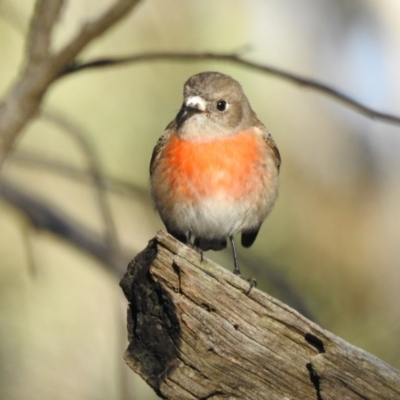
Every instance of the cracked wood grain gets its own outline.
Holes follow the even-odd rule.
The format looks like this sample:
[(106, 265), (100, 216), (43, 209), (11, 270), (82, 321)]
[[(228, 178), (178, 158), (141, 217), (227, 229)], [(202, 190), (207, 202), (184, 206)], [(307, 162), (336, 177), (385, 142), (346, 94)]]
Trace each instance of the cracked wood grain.
[(129, 303), (128, 314), (128, 335), (130, 343), (125, 355), (126, 363), (149, 383), (160, 397), (166, 399), (233, 399), (270, 400), (386, 399), (391, 400), (400, 399), (400, 373), (375, 357), (347, 343), (310, 321), (279, 301), (254, 288), (247, 296), (248, 283), (220, 266), (206, 259), (200, 262), (200, 255), (162, 231), (157, 236), (130, 264), (121, 284)]

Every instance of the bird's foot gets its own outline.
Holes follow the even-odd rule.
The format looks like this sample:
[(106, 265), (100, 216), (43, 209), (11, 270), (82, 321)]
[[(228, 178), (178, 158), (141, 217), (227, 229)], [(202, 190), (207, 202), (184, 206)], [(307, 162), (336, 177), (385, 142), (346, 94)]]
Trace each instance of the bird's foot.
[(247, 283), (248, 281), (250, 285), (248, 291), (247, 290), (246, 295), (250, 295), (249, 294), (253, 288), (257, 286), (257, 282), (255, 278), (249, 278), (248, 280), (247, 278)]
[[(250, 285), (248, 291), (247, 290), (246, 295), (248, 295), (251, 291), (253, 288), (257, 286), (257, 282), (255, 278), (250, 278), (246, 280)], [(237, 268), (235, 268), (233, 272), (236, 275), (240, 277), (245, 280), (245, 278), (241, 277), (241, 273), (239, 269)]]

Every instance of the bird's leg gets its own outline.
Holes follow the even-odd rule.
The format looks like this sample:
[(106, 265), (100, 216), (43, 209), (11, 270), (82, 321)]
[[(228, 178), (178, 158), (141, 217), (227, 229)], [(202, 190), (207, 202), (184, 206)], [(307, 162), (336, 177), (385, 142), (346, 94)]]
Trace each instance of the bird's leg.
[(204, 255), (202, 250), (196, 246), (195, 247), (194, 240), (192, 242), (192, 233), (190, 230), (187, 237), (187, 245), (191, 248), (198, 252), (200, 255), (200, 263), (202, 263), (204, 259)]
[[(234, 269), (233, 273), (236, 275), (240, 276), (241, 274), (239, 266), (237, 254), (233, 236), (229, 236), (229, 238), (231, 245), (233, 255), (234, 263)], [(250, 285), (249, 289), (246, 294), (248, 295), (253, 288), (256, 287), (257, 283), (255, 279), (253, 278), (249, 278), (248, 281)]]
[(188, 246), (193, 248), (194, 246), (192, 242), (192, 233), (193, 232), (189, 231), (187, 237), (187, 242)]
[(237, 255), (236, 248), (234, 241), (233, 235), (232, 234), (229, 238), (232, 250), (234, 262), (234, 268), (233, 273), (240, 276), (241, 274), (239, 266), (238, 259)]

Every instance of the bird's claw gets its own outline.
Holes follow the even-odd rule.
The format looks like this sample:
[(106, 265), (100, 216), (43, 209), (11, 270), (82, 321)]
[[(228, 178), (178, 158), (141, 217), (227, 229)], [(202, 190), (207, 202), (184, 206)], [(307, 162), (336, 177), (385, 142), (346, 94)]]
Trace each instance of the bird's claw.
[(257, 280), (256, 282), (255, 278), (250, 278), (246, 281), (250, 284), (248, 291), (247, 290), (246, 295), (250, 295), (249, 294), (253, 288), (257, 286)]

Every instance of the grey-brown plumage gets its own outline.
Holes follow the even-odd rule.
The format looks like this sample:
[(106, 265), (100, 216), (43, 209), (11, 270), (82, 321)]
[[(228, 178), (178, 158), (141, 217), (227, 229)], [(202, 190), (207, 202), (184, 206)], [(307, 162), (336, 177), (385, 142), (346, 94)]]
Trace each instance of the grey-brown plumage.
[[(252, 245), (264, 220), (272, 208), (278, 193), (278, 177), (281, 160), (279, 152), (273, 138), (257, 117), (244, 94), (240, 84), (229, 76), (216, 72), (203, 72), (188, 79), (184, 86), (184, 102), (177, 116), (168, 126), (154, 148), (150, 164), (151, 192), (156, 207), (168, 231), (184, 243), (190, 240), (194, 245), (202, 250), (219, 250), (225, 247), (228, 237), (234, 249), (233, 235), (240, 232), (243, 246), (248, 247)], [(239, 273), (235, 251), (235, 273)]]

